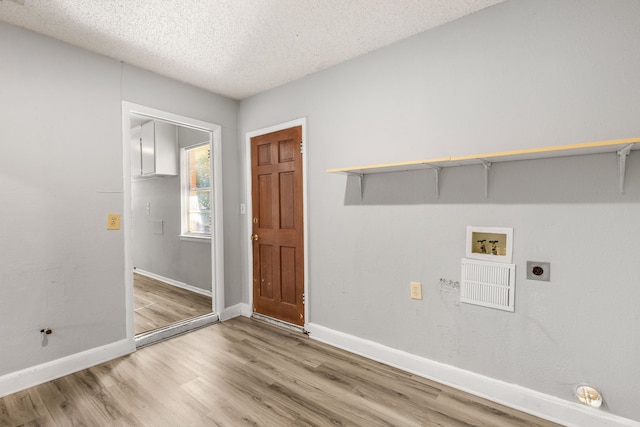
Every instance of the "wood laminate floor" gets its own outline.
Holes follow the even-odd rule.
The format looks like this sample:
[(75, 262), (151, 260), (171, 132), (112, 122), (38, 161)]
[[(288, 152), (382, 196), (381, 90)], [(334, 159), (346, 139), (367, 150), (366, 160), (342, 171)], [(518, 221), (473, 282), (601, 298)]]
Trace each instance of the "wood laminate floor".
[(134, 272), (134, 313), (135, 334), (137, 334), (166, 326), (173, 323), (213, 312), (212, 311), (212, 298), (167, 284), (163, 282), (138, 274)]
[(445, 386), (314, 341), (304, 335), (247, 318), (235, 318), (142, 349), (132, 354), (0, 399), (0, 427), (31, 426), (233, 426), (433, 426), (548, 427), (556, 425)]

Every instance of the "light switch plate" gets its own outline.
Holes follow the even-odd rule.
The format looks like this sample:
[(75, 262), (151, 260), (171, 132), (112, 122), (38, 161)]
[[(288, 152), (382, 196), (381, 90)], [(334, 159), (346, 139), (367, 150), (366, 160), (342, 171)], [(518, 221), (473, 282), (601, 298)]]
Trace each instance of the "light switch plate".
[(153, 233), (156, 235), (163, 235), (164, 233), (163, 220), (154, 220), (152, 223)]
[(534, 280), (550, 282), (550, 262), (545, 262), (527, 261), (527, 271), (526, 278), (529, 280)]

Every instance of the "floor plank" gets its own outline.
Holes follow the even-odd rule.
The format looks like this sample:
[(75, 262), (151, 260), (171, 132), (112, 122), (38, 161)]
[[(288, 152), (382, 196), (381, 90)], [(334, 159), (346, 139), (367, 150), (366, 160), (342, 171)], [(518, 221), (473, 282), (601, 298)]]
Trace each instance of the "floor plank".
[(134, 273), (134, 313), (135, 334), (138, 334), (163, 327), (176, 322), (207, 314), (212, 312), (212, 301), (209, 297), (167, 284), (158, 280)]
[(0, 427), (35, 426), (154, 426), (337, 426), (548, 427), (557, 425), (517, 411), (315, 341), (304, 335), (253, 319), (237, 318), (195, 331), (142, 349), (132, 354), (0, 399)]

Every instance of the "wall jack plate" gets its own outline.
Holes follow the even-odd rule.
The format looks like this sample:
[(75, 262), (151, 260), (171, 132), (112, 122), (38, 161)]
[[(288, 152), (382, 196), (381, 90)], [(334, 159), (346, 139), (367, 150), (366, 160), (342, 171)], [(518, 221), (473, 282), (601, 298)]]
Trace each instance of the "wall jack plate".
[(529, 280), (534, 280), (550, 282), (550, 262), (545, 262), (527, 261), (527, 269), (526, 278)]

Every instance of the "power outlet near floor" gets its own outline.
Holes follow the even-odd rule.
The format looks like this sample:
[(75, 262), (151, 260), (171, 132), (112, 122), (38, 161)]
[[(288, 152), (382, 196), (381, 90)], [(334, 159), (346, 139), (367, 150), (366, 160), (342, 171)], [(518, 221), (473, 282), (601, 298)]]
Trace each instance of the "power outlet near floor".
[(420, 300), (422, 299), (422, 295), (421, 284), (420, 282), (410, 282), (411, 298), (411, 299)]

